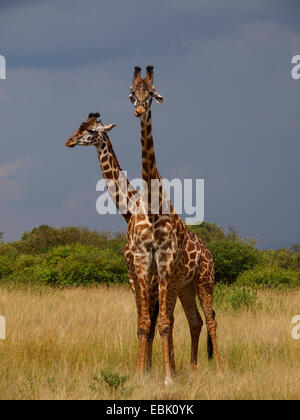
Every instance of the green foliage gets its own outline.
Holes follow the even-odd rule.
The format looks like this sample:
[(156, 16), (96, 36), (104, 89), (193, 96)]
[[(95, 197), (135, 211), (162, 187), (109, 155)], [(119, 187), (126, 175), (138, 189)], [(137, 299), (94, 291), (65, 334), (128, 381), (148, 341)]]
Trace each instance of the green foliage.
[(225, 282), (229, 284), (233, 283), (240, 273), (253, 267), (260, 261), (261, 257), (260, 251), (257, 250), (254, 246), (256, 242), (255, 240), (250, 241), (246, 238), (242, 239), (239, 238), (236, 230), (232, 227), (230, 227), (228, 233), (215, 224), (204, 222), (200, 225), (194, 226), (189, 226), (188, 229), (199, 236), (206, 244), (212, 253), (213, 255), (215, 266), (216, 282)]
[[(0, 282), (12, 285), (44, 285), (55, 287), (85, 286), (98, 284), (127, 283), (128, 279), (128, 272), (123, 253), (125, 242), (125, 235), (116, 235), (91, 231), (84, 227), (63, 227), (59, 229), (44, 225), (24, 234), (21, 241), (7, 244), (0, 241)], [(231, 227), (227, 233), (215, 224), (205, 222), (197, 226), (189, 226), (188, 229), (199, 235), (206, 243), (214, 258), (217, 283), (236, 284), (240, 287), (300, 287), (299, 275), (300, 255), (299, 251), (300, 247), (296, 245), (288, 249), (259, 251), (255, 247), (255, 241), (239, 238), (237, 232)], [(239, 289), (232, 298), (232, 302), (226, 302), (232, 307), (238, 307), (240, 302), (246, 302), (251, 300), (246, 289)], [(216, 295), (216, 299), (221, 298), (220, 290)]]
[(254, 288), (291, 288), (300, 287), (300, 272), (282, 268), (276, 265), (270, 266), (263, 266), (257, 265), (252, 269), (240, 274), (237, 280), (237, 285), (243, 285), (248, 286)]
[(4, 256), (0, 256), (0, 279), (4, 278), (10, 275), (14, 270), (14, 260), (7, 255), (2, 255)]
[(123, 388), (124, 385), (127, 380), (128, 380), (129, 376), (123, 376), (116, 372), (117, 373), (114, 372), (103, 370), (101, 371), (101, 375), (104, 381), (111, 389), (118, 390), (119, 388)]
[(260, 252), (253, 246), (253, 243), (238, 238), (232, 239), (225, 238), (218, 241), (216, 240), (209, 243), (208, 246), (212, 253), (214, 258), (216, 282), (225, 282), (229, 284), (233, 283), (235, 281), (239, 274), (246, 270), (253, 268), (257, 264), (258, 264), (261, 258)]
[(113, 236), (108, 233), (101, 233), (97, 231), (90, 231), (84, 227), (63, 227), (58, 229), (45, 225), (39, 227), (34, 229), (30, 232), (24, 233), (22, 240), (13, 244), (19, 252), (31, 254), (42, 254), (55, 247), (79, 243), (86, 246), (103, 247), (108, 247), (117, 252), (122, 253), (125, 245), (125, 240), (124, 235), (117, 235)]
[(235, 285), (229, 287), (225, 284), (220, 283), (216, 285), (214, 296), (214, 299), (216, 306), (222, 306), (226, 309), (235, 310), (233, 311), (242, 310), (246, 310), (255, 309), (257, 303), (258, 297), (256, 291), (248, 287), (241, 286)]
[(231, 305), (234, 310), (238, 310), (244, 308), (249, 309), (255, 306), (257, 299), (257, 294), (255, 290), (252, 290), (248, 288), (240, 287), (236, 287), (230, 297), (230, 301)]
[(193, 225), (187, 226), (188, 230), (191, 232), (196, 234), (207, 244), (212, 241), (217, 240), (225, 239), (226, 238), (226, 234), (224, 230), (217, 225), (213, 223), (203, 222), (202, 224), (198, 225)]
[[(85, 228), (66, 228), (56, 229), (43, 226), (23, 236), (22, 241), (7, 245), (0, 243), (0, 282), (9, 284), (44, 285), (59, 287), (82, 286), (97, 284), (128, 283), (128, 273), (126, 264), (123, 254), (123, 249), (125, 244), (124, 235), (113, 236), (96, 232), (90, 232)], [(62, 243), (69, 243), (66, 245), (56, 245)]]
[(262, 251), (262, 260), (264, 265), (275, 265), (279, 267), (284, 269), (299, 270), (300, 268), (300, 254), (296, 244), (294, 246), (288, 249), (284, 248), (279, 250), (266, 250)]

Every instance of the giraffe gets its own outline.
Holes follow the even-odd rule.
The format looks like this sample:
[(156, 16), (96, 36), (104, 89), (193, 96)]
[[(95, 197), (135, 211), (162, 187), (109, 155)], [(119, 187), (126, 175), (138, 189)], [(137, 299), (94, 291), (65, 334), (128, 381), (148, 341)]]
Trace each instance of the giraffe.
[[(82, 123), (79, 128), (66, 142), (66, 146), (70, 148), (77, 146), (96, 146), (99, 163), (111, 197), (117, 208), (120, 211), (126, 222), (128, 224), (134, 210), (135, 201), (138, 201), (139, 197), (138, 191), (134, 189), (125, 176), (121, 168), (108, 135), (107, 133), (115, 127), (115, 124), (111, 124), (105, 125), (101, 122), (99, 113), (90, 113), (85, 122)], [(129, 280), (132, 292), (135, 293), (132, 277), (129, 272)], [(129, 253), (127, 244), (124, 251), (125, 256)]]
[[(90, 145), (96, 146), (99, 163), (102, 170), (103, 176), (106, 181), (111, 196), (116, 206), (121, 213), (127, 223), (128, 223), (132, 214), (132, 200), (138, 193), (129, 183), (124, 174), (121, 168), (118, 160), (115, 154), (111, 143), (107, 133), (115, 127), (115, 124), (111, 124), (105, 125), (101, 122), (99, 113), (90, 113), (85, 122), (82, 123), (79, 128), (66, 142), (66, 146), (72, 148), (77, 145), (84, 146), (92, 146)], [(120, 188), (120, 181), (125, 183), (126, 188)]]
[[(135, 209), (133, 206), (139, 203), (139, 194), (128, 181), (123, 179), (123, 187), (125, 182), (128, 188), (122, 189), (119, 184), (121, 177), (124, 175), (114, 151), (107, 133), (112, 130), (115, 124), (104, 125), (99, 119), (100, 113), (90, 113), (85, 122), (82, 123), (77, 131), (70, 137), (66, 143), (67, 147), (72, 148), (76, 146), (96, 146), (99, 163), (104, 177), (109, 187), (113, 181), (113, 187), (108, 189), (115, 204), (128, 224)], [(197, 361), (198, 345), (199, 336), (202, 325), (202, 321), (197, 309), (195, 301), (195, 293), (190, 294), (183, 290), (179, 294), (180, 299), (190, 327), (191, 339), (191, 363), (194, 367)], [(146, 362), (146, 367), (147, 371), (151, 371), (152, 347), (158, 313), (158, 277), (154, 273), (151, 280), (150, 307), (150, 312), (151, 326), (147, 341)], [(124, 250), (125, 258), (128, 264), (129, 274), (129, 280), (132, 292), (135, 298), (134, 275), (134, 268), (132, 265), (132, 257), (127, 243)], [(139, 220), (147, 219), (147, 215), (139, 214)], [(127, 203), (126, 211), (120, 207), (123, 203)]]
[[(161, 188), (159, 192), (159, 207), (158, 214), (152, 214), (151, 210), (152, 196), (152, 180), (162, 181), (157, 167), (152, 134), (151, 106), (153, 97), (161, 105), (164, 101), (163, 97), (157, 93), (153, 83), (153, 67), (148, 66), (145, 79), (141, 79), (141, 67), (135, 67), (133, 79), (129, 97), (135, 108), (134, 115), (140, 118), (141, 126), (142, 166), (142, 176), (147, 188), (147, 195), (143, 202), (146, 207), (147, 222), (144, 217), (140, 220), (138, 215), (131, 219), (128, 226), (127, 237), (129, 248), (133, 257), (133, 270), (135, 274), (134, 280), (137, 293), (136, 298), (138, 318), (138, 340), (137, 375), (143, 379), (147, 338), (150, 332), (151, 322), (149, 314), (151, 312), (149, 296), (149, 273), (156, 271), (159, 283), (159, 310), (158, 327), (161, 338), (165, 373), (164, 384), (168, 385), (172, 383), (175, 366), (172, 335), (174, 323), (174, 312), (177, 296), (181, 299), (187, 317), (194, 321), (195, 327), (191, 321), (190, 326), (192, 341), (191, 364), (195, 366), (197, 362), (198, 343), (202, 325), (202, 321), (195, 303), (195, 294), (199, 299), (205, 316), (208, 335), (207, 343), (209, 360), (215, 352), (218, 367), (221, 371), (221, 367), (216, 340), (216, 325), (215, 314), (212, 307), (214, 284), (214, 265), (212, 255), (200, 238), (188, 233), (183, 222), (171, 205), (169, 214), (162, 213), (162, 205), (165, 199)], [(187, 308), (187, 302), (191, 303), (192, 311)]]

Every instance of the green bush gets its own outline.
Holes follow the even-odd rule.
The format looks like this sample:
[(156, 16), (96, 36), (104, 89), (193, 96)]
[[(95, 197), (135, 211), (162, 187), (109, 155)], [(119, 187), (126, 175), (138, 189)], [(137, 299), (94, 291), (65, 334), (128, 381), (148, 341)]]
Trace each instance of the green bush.
[[(129, 376), (123, 376), (116, 372), (106, 371), (108, 370), (101, 370), (101, 375), (105, 383), (111, 388), (115, 390), (119, 390), (117, 389), (122, 388), (127, 380), (128, 380)], [(94, 378), (96, 380), (98, 379), (95, 375)]]
[[(125, 242), (125, 235), (121, 234), (116, 235), (91, 231), (84, 227), (63, 227), (58, 229), (44, 225), (24, 234), (21, 241), (5, 244), (0, 241), (0, 280), (2, 284), (48, 285), (54, 287), (77, 286), (104, 283), (128, 283), (128, 272), (123, 253)], [(227, 233), (215, 224), (205, 222), (197, 226), (188, 226), (189, 230), (199, 235), (206, 243), (214, 258), (217, 284), (222, 283), (251, 287), (299, 287), (300, 246), (295, 245), (288, 249), (259, 251), (255, 247), (255, 241), (239, 238), (236, 231), (231, 227)], [(237, 302), (248, 299), (246, 290), (238, 290), (236, 294)], [(216, 294), (216, 299), (224, 300), (219, 289)], [(227, 303), (232, 306), (238, 305), (232, 296), (232, 302)]]
[(84, 227), (63, 227), (58, 229), (45, 225), (39, 226), (41, 227), (36, 228), (29, 232), (24, 233), (22, 240), (14, 243), (12, 245), (18, 252), (26, 254), (41, 254), (45, 253), (51, 249), (60, 246), (69, 245), (79, 243), (83, 245), (103, 248), (103, 247), (112, 249), (116, 252), (122, 253), (125, 245), (125, 235), (112, 235), (108, 233), (101, 233), (97, 231), (90, 231)]
[(15, 262), (13, 258), (11, 256), (7, 255), (0, 255), (0, 279), (2, 279), (8, 276), (13, 273), (15, 266)]
[(254, 267), (261, 259), (261, 253), (254, 247), (252, 242), (238, 239), (230, 239), (226, 238), (217, 241), (213, 241), (208, 244), (208, 247), (211, 251), (213, 255), (215, 266), (215, 274), (216, 282), (222, 282), (230, 284), (234, 282), (241, 273)]
[(252, 290), (248, 288), (242, 287), (236, 287), (230, 297), (230, 302), (233, 309), (236, 310), (242, 309), (244, 308), (249, 309), (255, 306), (257, 299), (257, 294), (255, 290)]
[(40, 284), (59, 287), (89, 285), (103, 283), (126, 283), (128, 280), (128, 273), (126, 263), (124, 257), (114, 250), (107, 248), (100, 249), (95, 247), (78, 244), (71, 244), (73, 245), (62, 246), (50, 249), (48, 252), (40, 255), (34, 255), (20, 254), (13, 260), (8, 256), (0, 256), (0, 280), (12, 283), (35, 284)]
[(241, 272), (252, 268), (261, 261), (262, 257), (261, 252), (254, 247), (256, 240), (241, 239), (239, 238), (236, 230), (231, 226), (227, 232), (214, 223), (203, 222), (201, 225), (188, 226), (188, 230), (198, 235), (206, 244), (212, 253), (214, 258), (216, 282), (221, 282), (229, 284), (233, 283)]
[(278, 250), (266, 250), (262, 251), (263, 263), (265, 265), (275, 265), (284, 269), (299, 270), (300, 268), (300, 253), (295, 250), (297, 250), (296, 246), (289, 248), (289, 249), (285, 248)]
[(257, 301), (258, 297), (256, 291), (248, 287), (234, 285), (230, 286), (220, 283), (216, 285), (214, 296), (214, 301), (216, 306), (222, 306), (226, 309), (236, 310), (245, 309), (247, 310), (255, 308)]
[(193, 225), (187, 226), (187, 229), (191, 232), (196, 234), (207, 244), (212, 241), (217, 240), (225, 239), (226, 238), (226, 234), (224, 230), (217, 225), (213, 223), (203, 222), (202, 224), (198, 225)]
[(252, 269), (244, 272), (240, 274), (237, 280), (236, 284), (248, 286), (254, 288), (289, 288), (300, 287), (300, 273), (289, 269), (285, 269), (277, 266), (263, 266), (257, 265)]

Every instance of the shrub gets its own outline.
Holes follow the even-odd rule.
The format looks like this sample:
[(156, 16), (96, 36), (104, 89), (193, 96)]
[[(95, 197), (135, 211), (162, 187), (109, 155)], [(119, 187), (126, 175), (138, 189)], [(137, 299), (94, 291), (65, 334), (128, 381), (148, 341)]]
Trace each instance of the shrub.
[(242, 287), (235, 287), (229, 299), (232, 307), (234, 310), (238, 310), (244, 308), (249, 309), (255, 306), (257, 299), (257, 294), (255, 290), (252, 290), (248, 288)]
[(123, 256), (122, 256), (110, 249), (99, 249), (94, 247), (75, 244), (56, 248), (48, 252), (44, 257), (47, 262), (48, 270), (44, 270), (42, 274), (44, 281), (48, 284), (54, 286), (70, 286), (89, 285), (97, 283), (123, 283), (128, 281), (127, 267)]
[(34, 229), (30, 232), (24, 233), (22, 240), (13, 244), (16, 250), (21, 253), (34, 254), (41, 254), (45, 253), (51, 249), (60, 246), (81, 243), (82, 245), (91, 246), (102, 248), (104, 247), (113, 249), (118, 252), (122, 253), (125, 245), (125, 239), (124, 235), (112, 235), (108, 233), (101, 233), (97, 231), (90, 231), (84, 227), (63, 227), (58, 229), (45, 225), (39, 227)]
[[(123, 376), (116, 372), (106, 371), (108, 370), (101, 370), (101, 375), (105, 383), (111, 388), (115, 390), (119, 390), (117, 389), (122, 388), (127, 380), (128, 380), (129, 376)], [(94, 377), (94, 379), (99, 379), (96, 377)]]
[(216, 285), (214, 296), (214, 302), (216, 306), (223, 306), (228, 309), (238, 310), (242, 309), (246, 309), (248, 310), (254, 308), (257, 302), (258, 295), (256, 291), (252, 289), (247, 287), (234, 285), (230, 286), (220, 283)]
[(213, 254), (215, 267), (216, 281), (230, 284), (234, 282), (240, 273), (253, 267), (262, 260), (261, 253), (254, 246), (256, 242), (255, 240), (241, 239), (239, 238), (236, 230), (232, 227), (226, 232), (216, 224), (204, 222), (200, 225), (188, 226), (188, 230), (196, 234), (202, 239)]
[(289, 269), (285, 269), (277, 266), (262, 266), (258, 265), (252, 269), (244, 272), (240, 274), (237, 280), (237, 285), (244, 285), (249, 286), (255, 288), (289, 288), (300, 287), (300, 273)]
[(260, 253), (253, 245), (253, 243), (245, 240), (225, 238), (217, 241), (212, 241), (208, 246), (213, 255), (215, 266), (216, 281), (232, 284), (241, 273), (252, 268), (260, 261), (261, 257)]
[[(102, 233), (95, 231), (90, 231), (84, 227), (63, 227), (58, 229), (44, 225), (24, 234), (21, 241), (4, 245), (0, 240), (0, 279), (1, 283), (33, 285), (43, 284), (57, 287), (87, 285), (102, 283), (128, 283), (128, 272), (123, 253), (125, 242), (125, 235)], [(299, 287), (300, 245), (295, 245), (288, 249), (259, 251), (255, 247), (255, 242), (239, 238), (236, 231), (231, 227), (227, 233), (215, 224), (205, 222), (197, 226), (189, 226), (188, 229), (199, 235), (206, 242), (214, 257), (216, 277), (217, 283), (233, 284), (238, 278), (238, 285), (256, 287)]]
[(15, 262), (13, 258), (11, 256), (7, 255), (0, 255), (0, 279), (2, 279), (8, 276), (13, 273), (15, 266)]
[(203, 222), (203, 223), (199, 225), (187, 226), (187, 229), (191, 232), (196, 234), (207, 244), (212, 241), (226, 238), (226, 234), (224, 230), (217, 225), (213, 223)]
[(299, 270), (300, 268), (300, 253), (296, 251), (298, 246), (295, 245), (289, 249), (285, 248), (278, 250), (266, 250), (262, 251), (263, 263), (265, 265), (275, 265), (284, 269)]
[(126, 263), (123, 256), (109, 248), (104, 248), (100, 249), (95, 247), (77, 244), (52, 248), (46, 253), (39, 255), (34, 255), (20, 254), (13, 260), (8, 256), (0, 256), (0, 278), (11, 283), (36, 284), (41, 284), (59, 287), (89, 285), (100, 283), (126, 283), (128, 280), (128, 273)]

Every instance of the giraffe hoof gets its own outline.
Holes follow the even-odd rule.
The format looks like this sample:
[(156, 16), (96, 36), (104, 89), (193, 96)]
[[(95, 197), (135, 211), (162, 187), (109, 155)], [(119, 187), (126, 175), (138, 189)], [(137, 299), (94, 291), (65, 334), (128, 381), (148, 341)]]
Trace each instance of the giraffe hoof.
[(169, 377), (165, 378), (164, 382), (164, 386), (168, 387), (173, 385), (174, 383), (174, 382), (173, 378)]
[(135, 377), (135, 381), (137, 385), (138, 386), (144, 386), (145, 382), (145, 377), (140, 375), (138, 375)]
[(190, 370), (191, 372), (195, 372), (197, 368), (197, 363), (193, 362), (190, 364)]

